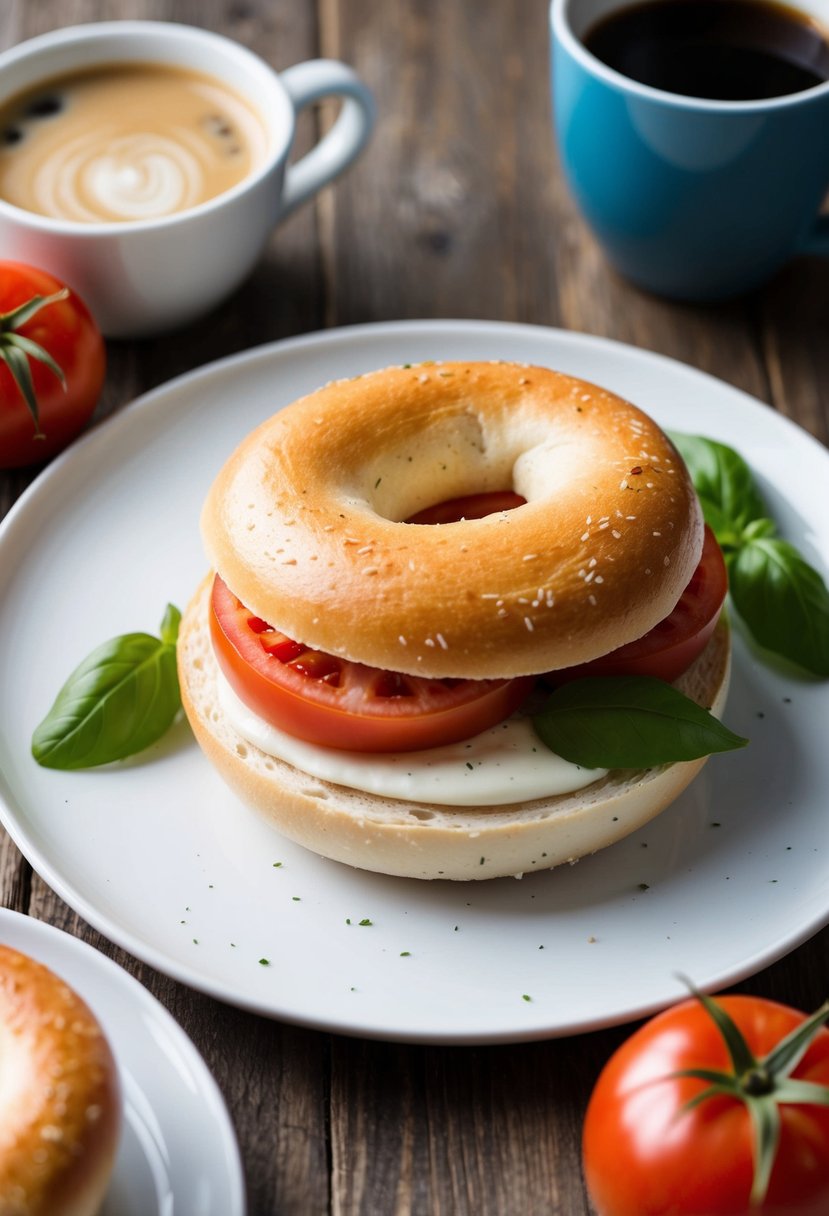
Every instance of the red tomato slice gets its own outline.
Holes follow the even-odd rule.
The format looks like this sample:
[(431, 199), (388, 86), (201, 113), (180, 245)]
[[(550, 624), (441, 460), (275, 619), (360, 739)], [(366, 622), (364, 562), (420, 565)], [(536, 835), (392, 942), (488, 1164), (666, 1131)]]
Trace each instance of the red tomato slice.
[(412, 751), (467, 739), (504, 719), (517, 708), (532, 685), (532, 679), (498, 680), (426, 679), (374, 668), (306, 647), (289, 638), (249, 612), (216, 575), (211, 598), (210, 630), (217, 659), (228, 682), (243, 702), (258, 715), (289, 734), (323, 746), (369, 752)]
[(492, 491), (446, 500), (426, 508), (410, 517), (406, 522), (416, 524), (439, 524), (457, 522), (463, 519), (477, 519), (493, 513), (509, 510), (524, 504), (526, 499), (511, 491)]
[(720, 548), (711, 530), (706, 526), (702, 558), (672, 613), (640, 638), (588, 663), (550, 673), (547, 678), (552, 684), (588, 676), (609, 677), (626, 675), (649, 676), (672, 682), (686, 670), (706, 646), (715, 629), (726, 594), (728, 584), (726, 567)]

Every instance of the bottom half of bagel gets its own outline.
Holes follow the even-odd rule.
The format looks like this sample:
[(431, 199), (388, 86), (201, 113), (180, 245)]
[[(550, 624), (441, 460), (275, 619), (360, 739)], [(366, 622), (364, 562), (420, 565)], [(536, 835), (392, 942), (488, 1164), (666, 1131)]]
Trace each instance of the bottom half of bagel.
[[(185, 612), (179, 636), (178, 661), (183, 706), (201, 748), (239, 799), (265, 816), (281, 834), (323, 856), (364, 869), (389, 875), (425, 879), (474, 880), (520, 875), (572, 861), (610, 845), (642, 826), (673, 802), (702, 768), (705, 758), (641, 771), (617, 770), (575, 792), (525, 802), (483, 807), (449, 807), (430, 802), (413, 802), (366, 793), (311, 776), (254, 746), (237, 733), (220, 708), (218, 667), (213, 653), (208, 621), (211, 579), (206, 579)], [(707, 647), (674, 686), (718, 717), (724, 708), (729, 683), (731, 646), (728, 624), (722, 617)]]

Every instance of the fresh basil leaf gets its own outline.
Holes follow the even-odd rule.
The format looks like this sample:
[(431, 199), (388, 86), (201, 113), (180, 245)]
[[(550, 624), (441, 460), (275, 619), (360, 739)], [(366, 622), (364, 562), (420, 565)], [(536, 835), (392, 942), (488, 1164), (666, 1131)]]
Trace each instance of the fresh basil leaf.
[(738, 547), (742, 542), (741, 532), (718, 505), (707, 499), (698, 495), (703, 512), (704, 520), (712, 530), (719, 545), (725, 552)]
[(704, 516), (724, 551), (729, 575), (729, 588), (735, 608), (758, 643), (818, 676), (829, 676), (829, 593), (823, 580), (791, 544), (776, 538), (776, 524), (768, 517), (748, 465), (732, 448), (707, 438), (671, 432), (672, 439), (686, 463), (702, 505)]
[(753, 520), (766, 515), (766, 510), (748, 465), (736, 451), (722, 443), (702, 437), (672, 432), (670, 436), (684, 460), (701, 501), (719, 509), (724, 519), (730, 522), (734, 529), (740, 531)]
[(689, 760), (746, 746), (748, 741), (730, 731), (707, 711), (669, 685), (654, 677), (589, 678), (573, 681), (554, 691), (543, 710), (533, 718), (534, 729), (544, 744), (566, 760), (590, 768), (617, 769), (648, 768), (671, 762)]
[(747, 543), (756, 539), (776, 536), (777, 529), (774, 521), (768, 518), (758, 518), (753, 520), (744, 528), (741, 539), (741, 543)]
[(744, 545), (729, 561), (730, 590), (735, 607), (759, 645), (794, 662), (815, 675), (829, 677), (829, 592), (819, 573), (807, 563), (792, 545), (783, 540), (759, 536)]
[(174, 647), (177, 643), (179, 630), (181, 619), (181, 613), (179, 609), (172, 604), (168, 604), (160, 627), (160, 634), (162, 642)]
[(120, 636), (95, 649), (70, 675), (46, 717), (34, 732), (31, 751), (36, 761), (44, 767), (71, 770), (99, 766), (139, 752), (161, 737), (173, 723), (181, 703), (177, 674), (175, 640), (178, 627), (178, 610), (169, 605), (162, 628), (168, 641), (141, 632)]

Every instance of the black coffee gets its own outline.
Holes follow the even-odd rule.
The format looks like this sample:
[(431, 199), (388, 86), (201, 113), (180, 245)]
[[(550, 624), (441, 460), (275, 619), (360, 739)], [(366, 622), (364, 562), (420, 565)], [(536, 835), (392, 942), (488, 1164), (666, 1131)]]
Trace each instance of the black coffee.
[(611, 68), (640, 83), (672, 93), (718, 100), (746, 100), (765, 99), (799, 92), (829, 80), (829, 35), (806, 16), (786, 6), (767, 0), (647, 0), (622, 9), (598, 21), (583, 38), (585, 47)]

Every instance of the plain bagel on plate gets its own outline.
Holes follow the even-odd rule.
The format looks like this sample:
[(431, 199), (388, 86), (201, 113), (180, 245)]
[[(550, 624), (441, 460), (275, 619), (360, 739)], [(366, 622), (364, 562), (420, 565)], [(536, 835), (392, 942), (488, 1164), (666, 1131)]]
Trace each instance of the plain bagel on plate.
[(121, 1100), (115, 1062), (101, 1026), (84, 1001), (66, 983), (44, 965), (9, 947), (0, 946), (0, 1043), (2, 1047), (0, 1091), (0, 1211), (11, 1216), (93, 1216), (100, 1209), (113, 1167), (121, 1123)]
[[(326, 386), (267, 420), (233, 453), (209, 492), (202, 519), (204, 541), (213, 568), (248, 610), (302, 644), (363, 664), (433, 678), (507, 678), (536, 674), (588, 661), (643, 635), (672, 611), (699, 562), (704, 533), (699, 505), (684, 465), (667, 437), (646, 415), (609, 391), (542, 368), (503, 363), (441, 363), (392, 368)], [(183, 704), (198, 741), (229, 785), (286, 836), (325, 856), (378, 872), (419, 878), (480, 879), (544, 869), (595, 851), (633, 831), (673, 801), (704, 764), (704, 759), (639, 772), (615, 771), (574, 792), (486, 806), (462, 806), (381, 796), (311, 775), (248, 742), (227, 718), (208, 621), (212, 577), (205, 581), (184, 615), (178, 647)], [(730, 632), (722, 621), (702, 653), (676, 685), (716, 715), (725, 703), (730, 665)], [(521, 508), (437, 527), (420, 527), (404, 522), (433, 503), (508, 487), (527, 500)]]

